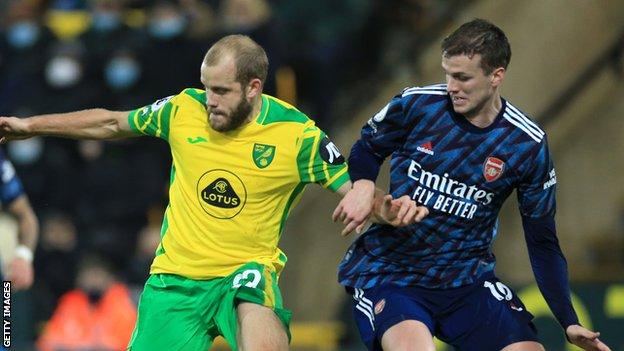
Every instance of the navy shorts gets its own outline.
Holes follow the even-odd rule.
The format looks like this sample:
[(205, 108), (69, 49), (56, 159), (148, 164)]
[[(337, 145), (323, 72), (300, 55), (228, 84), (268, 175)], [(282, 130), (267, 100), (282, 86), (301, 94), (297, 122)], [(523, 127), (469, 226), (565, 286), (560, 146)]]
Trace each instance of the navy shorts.
[(415, 320), (424, 323), (434, 336), (460, 351), (498, 351), (511, 344), (522, 341), (537, 341), (537, 331), (532, 321), (533, 317), (513, 291), (502, 283), (495, 276), (491, 275), (469, 286), (442, 290), (413, 287), (401, 287), (386, 285), (363, 290), (347, 288), (353, 295), (353, 313), (362, 339), (370, 350), (382, 350), (380, 342), (383, 335), (390, 327), (406, 320)]

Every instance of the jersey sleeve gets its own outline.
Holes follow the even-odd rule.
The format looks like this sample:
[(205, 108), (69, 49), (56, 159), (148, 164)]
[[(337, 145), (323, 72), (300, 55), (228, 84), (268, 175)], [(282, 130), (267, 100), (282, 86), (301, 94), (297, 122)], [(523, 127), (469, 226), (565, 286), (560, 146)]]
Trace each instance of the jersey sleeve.
[(362, 129), (361, 134), (361, 139), (366, 147), (372, 151), (377, 158), (384, 159), (402, 146), (408, 133), (411, 129), (409, 126), (411, 120), (415, 118), (412, 112), (418, 109), (413, 105), (408, 112), (404, 105), (406, 100), (419, 99), (415, 96), (404, 97), (401, 93), (393, 97), (393, 99), (371, 118), (367, 122)]
[(152, 104), (131, 111), (128, 117), (128, 121), (132, 130), (137, 134), (157, 137), (168, 141), (170, 132), (171, 122), (178, 110), (178, 106), (175, 102), (178, 95), (172, 95), (158, 100)]
[(311, 122), (306, 125), (301, 139), (297, 157), (297, 164), (300, 181), (304, 183), (317, 183), (326, 188), (335, 191), (342, 186), (345, 182), (349, 181), (349, 176), (346, 162), (336, 145), (331, 141), (323, 131), (318, 128)]
[(534, 218), (538, 218), (548, 216), (554, 216), (556, 211), (556, 198), (555, 194), (556, 188), (556, 176), (554, 166), (548, 148), (546, 137), (544, 138), (537, 147), (536, 154), (532, 161), (532, 165), (526, 173), (518, 187), (517, 193), (520, 210), (523, 217)]
[(0, 204), (4, 206), (8, 206), (12, 202), (24, 193), (24, 190), (21, 182), (17, 175), (13, 166), (10, 161), (4, 158), (2, 154), (0, 154)]

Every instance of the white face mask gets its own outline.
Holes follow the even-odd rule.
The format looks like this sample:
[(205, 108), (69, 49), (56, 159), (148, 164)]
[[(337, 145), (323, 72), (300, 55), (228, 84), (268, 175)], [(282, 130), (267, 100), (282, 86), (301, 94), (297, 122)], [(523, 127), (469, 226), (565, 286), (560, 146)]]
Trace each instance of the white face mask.
[(40, 159), (43, 149), (43, 140), (39, 137), (35, 137), (35, 138), (20, 140), (13, 141), (7, 144), (7, 152), (10, 158), (15, 164), (24, 165), (29, 165), (34, 163)]
[(45, 71), (46, 78), (51, 87), (58, 88), (64, 88), (74, 86), (82, 77), (82, 67), (78, 61), (69, 57), (57, 56), (49, 61)]

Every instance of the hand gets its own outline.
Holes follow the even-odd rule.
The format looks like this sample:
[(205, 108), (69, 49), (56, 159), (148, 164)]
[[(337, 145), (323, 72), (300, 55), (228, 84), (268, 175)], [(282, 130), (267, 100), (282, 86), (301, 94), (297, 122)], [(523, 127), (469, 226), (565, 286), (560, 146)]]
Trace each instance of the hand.
[(571, 325), (566, 328), (566, 334), (570, 342), (583, 349), (583, 350), (602, 351), (612, 351), (608, 346), (598, 339), (601, 333), (591, 331), (579, 325)]
[(26, 139), (26, 138), (30, 137), (26, 120), (14, 117), (0, 117), (0, 144), (3, 144), (9, 141), (14, 140)]
[(334, 211), (332, 217), (334, 222), (338, 220), (342, 221), (345, 227), (341, 233), (343, 237), (355, 230), (358, 234), (362, 232), (372, 211), (375, 188), (374, 182), (367, 180), (358, 180), (353, 184), (353, 188), (347, 192)]
[(374, 216), (382, 223), (388, 224), (397, 227), (402, 227), (422, 221), (429, 213), (429, 210), (423, 206), (418, 206), (407, 194), (397, 199), (393, 199), (392, 194), (386, 194), (381, 201), (381, 203), (377, 202), (374, 208)]
[(16, 257), (10, 262), (9, 268), (8, 279), (12, 281), (12, 286), (15, 291), (24, 290), (28, 289), (32, 285), (34, 278), (34, 271), (33, 267), (32, 262), (20, 257)]

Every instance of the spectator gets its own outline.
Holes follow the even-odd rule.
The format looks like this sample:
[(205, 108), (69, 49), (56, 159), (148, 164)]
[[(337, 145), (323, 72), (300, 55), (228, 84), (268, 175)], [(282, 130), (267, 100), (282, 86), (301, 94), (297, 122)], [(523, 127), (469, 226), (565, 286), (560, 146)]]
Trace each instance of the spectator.
[(52, 317), (46, 326), (43, 333), (37, 342), (39, 348), (44, 351), (100, 350), (125, 350), (131, 335), (136, 318), (136, 309), (126, 286), (119, 282), (107, 263), (97, 258), (87, 256), (80, 265), (75, 289), (63, 295)]

